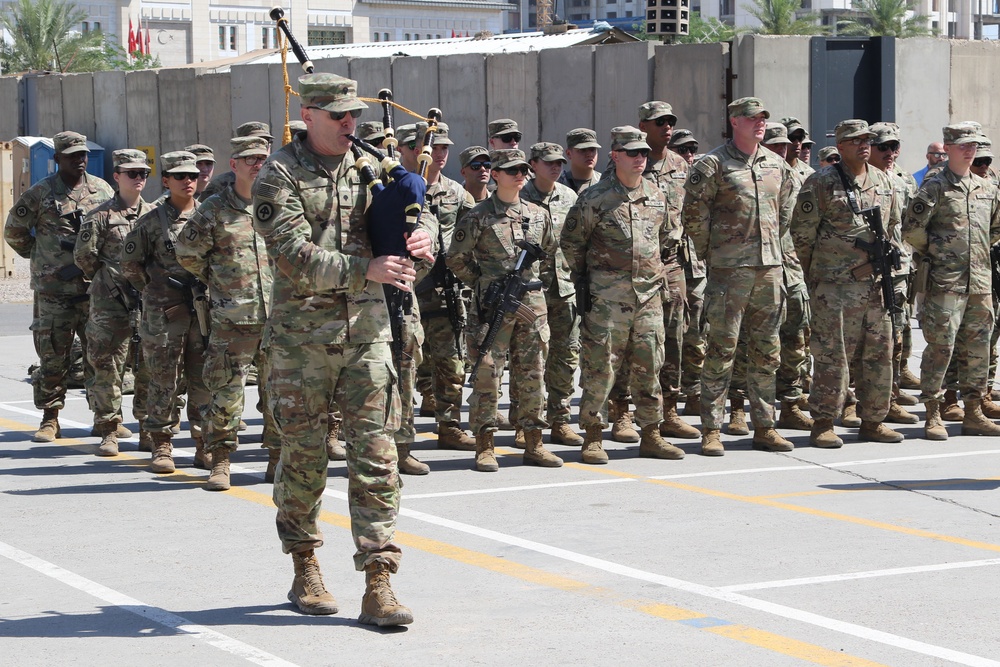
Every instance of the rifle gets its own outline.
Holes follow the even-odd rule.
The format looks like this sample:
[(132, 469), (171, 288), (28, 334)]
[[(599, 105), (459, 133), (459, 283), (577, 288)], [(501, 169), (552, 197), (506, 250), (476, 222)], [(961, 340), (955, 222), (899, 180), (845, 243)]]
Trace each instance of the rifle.
[(1000, 243), (991, 246), (990, 250), (992, 289), (995, 296), (1000, 294)]
[[(445, 299), (447, 315), (455, 337), (456, 349), (461, 355), (462, 349), (462, 333), (466, 325), (466, 319), (463, 312), (461, 300), (462, 283), (447, 266), (443, 229), (439, 226), (438, 232), (439, 248), (431, 274), (434, 288), (441, 290)], [(437, 206), (431, 206), (431, 212), (437, 216)]]
[(473, 385), (481, 362), (491, 349), (508, 313), (512, 313), (518, 320), (526, 324), (533, 322), (537, 317), (533, 311), (520, 301), (527, 292), (542, 289), (542, 282), (538, 280), (526, 281), (523, 276), (535, 261), (544, 259), (547, 255), (541, 247), (524, 239), (516, 243), (522, 249), (514, 268), (502, 277), (492, 282), (485, 291), (482, 302), (483, 308), (489, 312), (489, 327), (483, 340), (478, 347), (478, 357), (472, 369), (469, 380), (469, 386)]
[[(83, 271), (79, 267), (74, 264), (70, 264), (58, 270), (56, 274), (59, 279), (63, 281), (69, 281), (84, 275)], [(61, 218), (69, 222), (78, 236), (84, 213), (78, 209), (74, 210), (60, 215)], [(71, 253), (75, 250), (75, 238), (72, 242), (68, 239), (60, 239), (59, 243), (61, 250)]]
[(140, 359), (140, 346), (141, 342), (140, 333), (139, 334), (142, 310), (142, 302), (141, 293), (132, 285), (128, 283), (126, 290), (133, 305), (129, 310), (129, 318), (131, 330), (131, 336), (130, 341), (133, 347), (133, 373), (137, 374), (139, 369)]
[(190, 296), (188, 303), (195, 312), (204, 346), (207, 348), (209, 340), (209, 304), (207, 296), (207, 286), (198, 279), (192, 276), (190, 280), (184, 281), (173, 276), (168, 276), (167, 281), (170, 286), (179, 290), (187, 290)]

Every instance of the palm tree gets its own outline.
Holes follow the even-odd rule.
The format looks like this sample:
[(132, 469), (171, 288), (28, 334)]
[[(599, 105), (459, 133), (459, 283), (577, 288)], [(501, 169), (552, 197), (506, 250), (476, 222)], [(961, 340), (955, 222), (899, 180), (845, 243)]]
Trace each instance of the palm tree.
[(746, 7), (750, 14), (759, 20), (762, 25), (756, 32), (763, 34), (780, 35), (787, 35), (798, 34), (802, 35), (819, 34), (824, 33), (824, 28), (818, 24), (819, 15), (814, 13), (798, 14), (801, 9), (801, 0), (752, 0), (752, 4)]
[[(838, 22), (838, 33), (845, 35), (856, 35), (910, 37), (929, 35), (933, 33), (927, 28), (927, 17), (916, 13), (913, 0), (855, 0), (854, 7), (860, 14), (856, 17)], [(913, 11), (912, 15), (907, 18), (907, 13)]]
[(72, 3), (55, 0), (19, 0), (6, 6), (6, 10), (0, 17), (0, 25), (12, 36), (13, 42), (0, 44), (0, 57), (3, 61), (4, 71), (54, 70), (62, 72), (89, 71), (107, 68), (103, 54), (104, 36), (100, 31), (81, 33), (74, 31), (75, 26), (88, 19), (88, 14)]

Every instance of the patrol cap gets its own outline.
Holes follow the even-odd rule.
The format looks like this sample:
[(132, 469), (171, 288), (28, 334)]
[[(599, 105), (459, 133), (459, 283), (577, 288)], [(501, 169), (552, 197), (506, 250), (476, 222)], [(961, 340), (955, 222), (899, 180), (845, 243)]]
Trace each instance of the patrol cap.
[(676, 115), (673, 114), (671, 105), (665, 102), (659, 101), (650, 101), (643, 104), (639, 107), (639, 115), (640, 121), (645, 121), (654, 120), (661, 117), (666, 117), (670, 118), (670, 124), (675, 125), (677, 120)]
[(89, 152), (85, 135), (70, 131), (63, 131), (54, 135), (53, 139), (53, 143), (56, 154), (61, 154), (65, 155), (83, 151), (84, 152)]
[(875, 135), (871, 130), (867, 122), (861, 119), (844, 120), (838, 123), (835, 128), (835, 139), (837, 143), (847, 140), (865, 137), (874, 137)]
[(698, 141), (694, 137), (692, 131), (687, 129), (675, 129), (671, 135), (671, 139), (668, 145), (670, 147), (674, 147), (687, 144), (693, 144), (697, 145)]
[(612, 150), (622, 150), (643, 149), (650, 150), (650, 146), (645, 142), (646, 133), (642, 132), (633, 126), (619, 126), (611, 129), (612, 146)]
[(765, 127), (765, 132), (763, 142), (766, 145), (792, 144), (792, 143), (787, 137), (788, 132), (786, 126), (781, 123), (773, 122), (768, 122)]
[(135, 149), (121, 149), (112, 152), (112, 161), (115, 169), (149, 169), (146, 153)]
[(825, 161), (831, 157), (835, 155), (839, 157), (839, 153), (838, 149), (834, 146), (827, 146), (819, 150), (818, 157), (819, 161)]
[(530, 161), (539, 160), (547, 162), (552, 162), (559, 161), (566, 162), (563, 149), (561, 145), (550, 142), (540, 142), (530, 146)]
[(519, 130), (516, 121), (509, 119), (498, 119), (489, 122), (488, 127), (489, 138), (493, 138), (498, 136), (520, 131)]
[[(432, 138), (431, 145), (454, 145), (454, 143), (449, 137), (449, 126), (445, 123), (439, 122)], [(417, 131), (416, 138), (418, 145), (423, 143), (428, 126), (427, 122), (418, 122), (416, 125)]]
[(461, 168), (465, 168), (466, 167), (477, 158), (490, 158), (490, 153), (485, 147), (479, 146), (470, 146), (463, 150), (459, 156), (459, 160)]
[(186, 147), (182, 150), (192, 153), (196, 156), (197, 161), (210, 161), (215, 162), (214, 153), (211, 147), (203, 144), (194, 144)]
[(375, 141), (380, 141), (385, 138), (383, 122), (379, 121), (367, 121), (357, 125), (357, 136), (362, 139), (370, 142)]
[(303, 120), (292, 120), (288, 123), (289, 131), (293, 136), (298, 132), (303, 131), (301, 132), (307, 131), (307, 127)]
[(809, 138), (808, 133), (804, 139), (803, 138), (802, 145), (804, 147), (812, 147), (815, 143), (816, 142)]
[(331, 73), (313, 73), (299, 77), (299, 93), (303, 107), (316, 107), (323, 110), (337, 112), (367, 109), (369, 107), (357, 98), (357, 82), (353, 80)]
[(489, 153), (491, 164), (491, 169), (502, 169), (522, 165), (530, 166), (526, 160), (524, 152), (518, 149), (497, 149)]
[(592, 148), (601, 148), (601, 146), (597, 141), (597, 135), (595, 131), (587, 128), (576, 128), (568, 132), (566, 136), (567, 148), (581, 149)]
[(192, 153), (188, 151), (173, 151), (161, 155), (161, 169), (164, 174), (175, 173), (189, 173), (198, 174), (199, 170), (196, 163), (197, 157)]
[(727, 108), (729, 117), (753, 117), (759, 114), (763, 113), (765, 118), (770, 118), (770, 113), (766, 109), (760, 99), (755, 97), (745, 97), (732, 101)]
[(395, 130), (395, 136), (399, 144), (405, 144), (416, 141), (417, 132), (417, 128), (416, 124), (406, 124), (397, 127)]
[(791, 137), (794, 133), (802, 131), (804, 140), (808, 137), (808, 132), (798, 119), (794, 117), (785, 117), (781, 119), (781, 123), (786, 127), (788, 137)]
[(978, 143), (981, 133), (973, 124), (965, 122), (946, 126), (943, 129), (943, 143), (946, 144), (958, 145), (972, 143)]
[(273, 141), (274, 137), (270, 133), (269, 124), (259, 121), (249, 121), (238, 126), (234, 135), (238, 137), (258, 136), (267, 138), (269, 140)]
[(262, 136), (247, 136), (243, 137), (235, 137), (230, 140), (232, 152), (231, 156), (233, 159), (251, 156), (266, 156), (270, 154), (270, 143), (266, 137)]
[(880, 122), (870, 126), (871, 132), (875, 134), (875, 143), (882, 143), (890, 141), (900, 141), (900, 136), (899, 127), (896, 123)]
[(991, 149), (992, 143), (990, 139), (984, 135), (980, 135), (978, 141), (978, 145), (975, 158), (979, 158), (986, 157), (993, 158), (994, 156)]

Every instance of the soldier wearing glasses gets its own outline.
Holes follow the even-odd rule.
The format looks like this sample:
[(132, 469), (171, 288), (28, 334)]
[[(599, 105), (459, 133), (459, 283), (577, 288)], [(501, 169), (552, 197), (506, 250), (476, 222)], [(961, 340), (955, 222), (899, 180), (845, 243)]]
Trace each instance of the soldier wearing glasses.
[[(101, 456), (118, 455), (118, 428), (121, 423), (122, 381), (132, 332), (130, 312), (138, 307), (139, 295), (132, 290), (122, 271), (120, 262), (126, 237), (136, 222), (151, 207), (140, 196), (150, 171), (145, 153), (130, 148), (112, 153), (113, 177), (118, 187), (114, 197), (89, 213), (84, 220), (74, 251), (74, 260), (91, 282), (90, 290), (90, 311), (86, 331), (88, 343), (87, 353), (94, 372), (93, 383), (88, 387), (87, 396), (94, 415), (95, 429), (102, 440), (97, 453)], [(135, 383), (134, 413), (140, 424), (140, 438), (149, 439), (144, 427), (147, 382), (139, 381)], [(134, 369), (135, 374), (146, 375), (141, 369)]]
[(682, 459), (685, 452), (661, 439), (659, 427), (664, 415), (659, 373), (664, 361), (664, 252), (676, 258), (678, 241), (662, 190), (644, 176), (650, 149), (645, 133), (634, 127), (623, 126), (612, 129), (612, 162), (615, 168), (605, 179), (585, 191), (570, 210), (560, 239), (574, 281), (579, 285), (578, 292), (588, 294), (581, 330), (581, 382), (580, 425), (587, 430), (581, 458), (586, 464), (606, 464), (609, 458), (603, 447), (603, 431), (608, 423), (605, 410), (618, 377), (627, 370), (641, 433), (639, 456), (666, 459)]
[(785, 156), (785, 160), (797, 177), (800, 186), (807, 177), (814, 172), (807, 160), (801, 159), (800, 154), (809, 139), (809, 133), (796, 117), (786, 117), (781, 120), (787, 131), (787, 138), (789, 142)]
[(841, 158), (838, 150), (836, 146), (828, 146), (821, 149), (818, 154), (818, 159), (821, 166), (829, 166), (840, 162)]
[(464, 188), (470, 195), (476, 204), (484, 200), (490, 195), (489, 185), (491, 168), (488, 149), (480, 146), (472, 146), (463, 150), (459, 155), (460, 171), (464, 181)]
[(522, 134), (518, 129), (516, 121), (509, 119), (499, 119), (488, 122), (488, 145), (490, 150), (511, 149), (517, 149), (522, 138)]
[(685, 129), (674, 129), (668, 145), (669, 149), (681, 156), (689, 165), (693, 164), (698, 153), (699, 145), (691, 130)]
[(272, 476), (280, 454), (280, 440), (268, 404), (268, 358), (261, 346), (263, 327), (270, 310), (272, 276), (263, 239), (252, 229), (251, 186), (271, 150), (268, 139), (259, 136), (232, 138), (230, 165), (235, 181), (204, 201), (178, 234), (177, 261), (187, 270), (209, 287), (211, 323), (209, 343), (205, 354), (204, 383), (211, 396), (210, 402), (200, 408), (204, 416), (205, 450), (212, 456), (212, 472), (206, 484), (208, 490), (230, 489), (230, 457), (238, 447), (237, 431), (244, 404), (244, 389), (251, 364), (255, 363), (260, 373), (260, 400), (257, 407), (264, 416), (263, 447), (268, 450), (268, 467)]

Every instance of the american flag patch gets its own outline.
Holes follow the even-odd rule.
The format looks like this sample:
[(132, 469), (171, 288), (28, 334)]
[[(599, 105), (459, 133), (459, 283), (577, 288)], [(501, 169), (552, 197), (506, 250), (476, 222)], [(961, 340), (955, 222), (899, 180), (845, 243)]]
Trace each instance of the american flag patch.
[(273, 202), (275, 202), (280, 192), (280, 188), (276, 185), (264, 182), (260, 182), (257, 186), (257, 190), (256, 194), (257, 198)]

